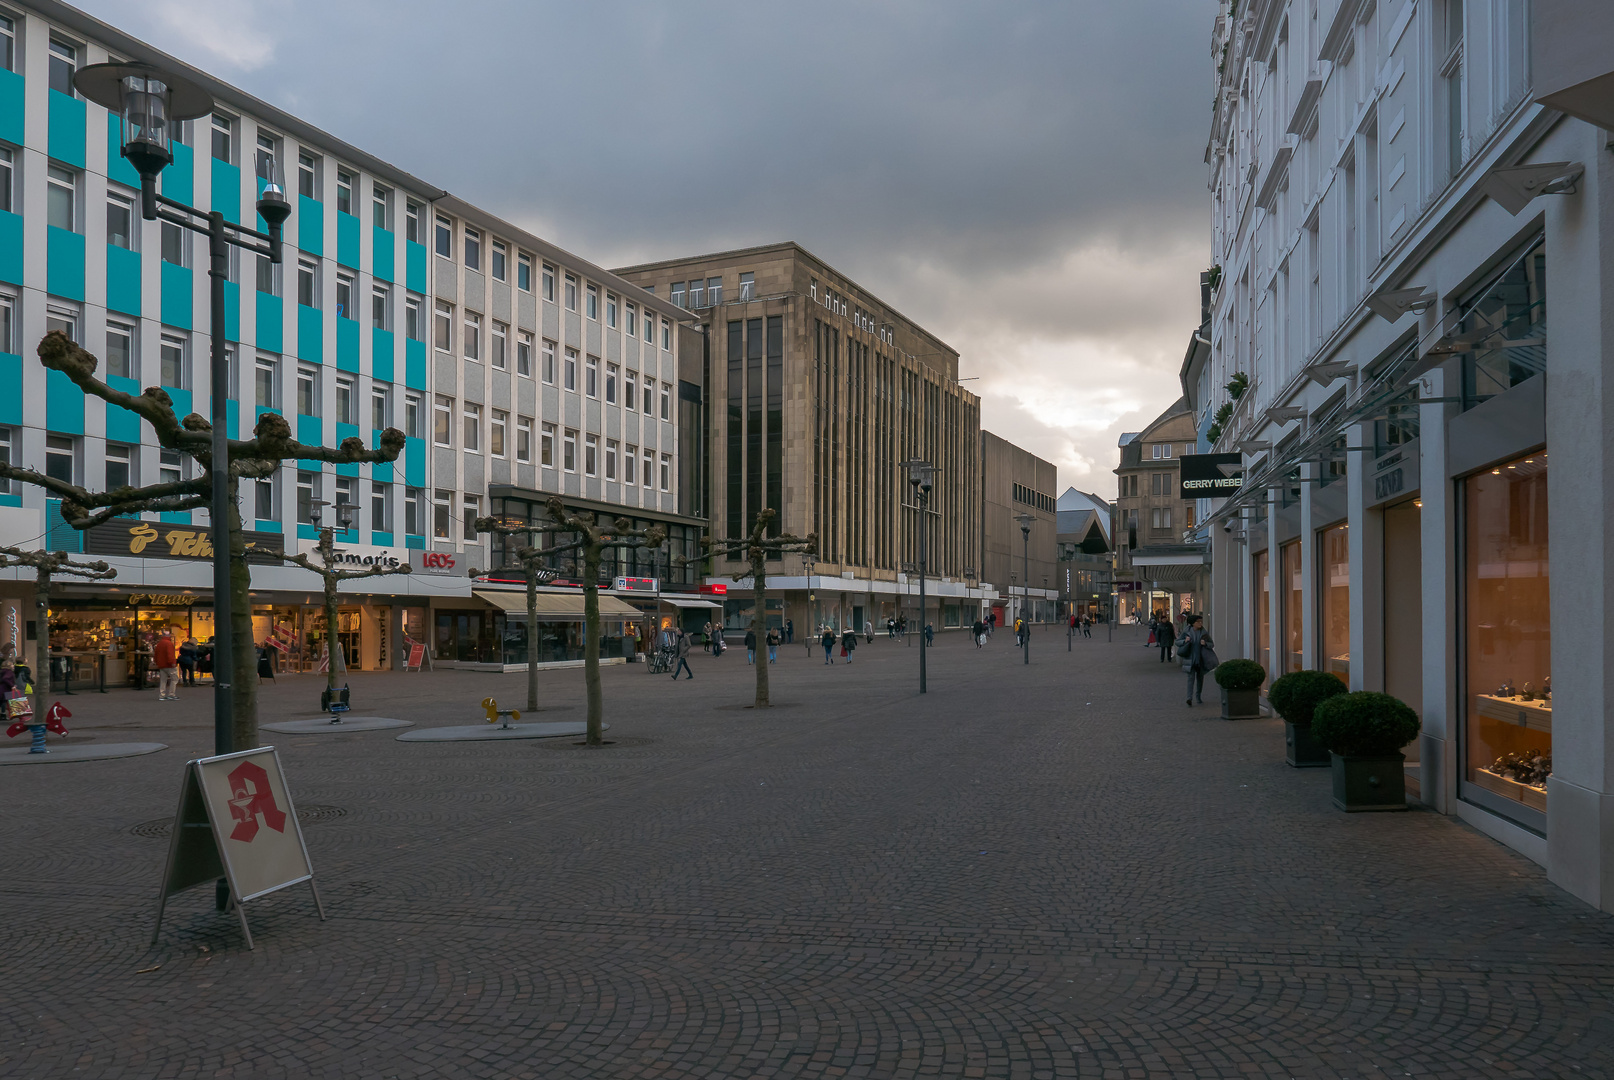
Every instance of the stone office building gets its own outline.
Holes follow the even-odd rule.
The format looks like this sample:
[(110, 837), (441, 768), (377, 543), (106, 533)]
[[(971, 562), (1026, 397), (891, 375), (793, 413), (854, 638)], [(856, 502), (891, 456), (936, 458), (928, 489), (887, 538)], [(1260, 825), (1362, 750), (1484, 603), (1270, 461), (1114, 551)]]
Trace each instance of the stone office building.
[[(776, 530), (819, 537), (819, 554), (811, 567), (792, 554), (769, 576), (778, 599), (766, 617), (772, 626), (789, 616), (798, 630), (824, 622), (859, 626), (902, 613), (918, 616), (918, 515), (904, 462), (920, 458), (937, 466), (928, 512), (927, 566), (930, 618), (939, 628), (968, 623), (981, 598), (979, 399), (959, 385), (957, 351), (794, 242), (623, 268), (617, 274), (698, 317), (707, 335), (707, 363), (701, 390), (710, 410), (702, 452), (711, 525), (718, 537), (743, 535), (764, 506), (777, 510)], [(732, 590), (726, 618), (736, 627), (750, 620), (751, 603), (744, 590)], [(713, 566), (719, 577), (738, 569), (737, 563)]]
[[(999, 626), (1010, 626), (1021, 616), (1034, 623), (1050, 622), (1059, 617), (1059, 587), (1057, 561), (1056, 466), (990, 432), (982, 431), (981, 544), (984, 578), (995, 586), (998, 596), (989, 603)], [(1021, 518), (1029, 518), (1030, 534), (1023, 533)]]
[(1203, 610), (1206, 551), (1204, 543), (1184, 539), (1196, 529), (1196, 501), (1180, 498), (1180, 457), (1195, 451), (1197, 437), (1193, 415), (1186, 400), (1178, 399), (1143, 430), (1121, 435), (1113, 527), (1118, 615), (1124, 621), (1147, 621), (1152, 612), (1169, 611), (1175, 620), (1183, 612)]

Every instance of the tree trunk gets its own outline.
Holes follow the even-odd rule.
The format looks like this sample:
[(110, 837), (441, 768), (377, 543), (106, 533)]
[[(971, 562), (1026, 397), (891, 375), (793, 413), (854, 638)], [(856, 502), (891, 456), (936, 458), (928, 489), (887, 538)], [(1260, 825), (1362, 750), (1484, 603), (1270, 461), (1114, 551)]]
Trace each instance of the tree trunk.
[(766, 636), (766, 572), (765, 557), (761, 560), (753, 560), (753, 589), (755, 604), (753, 623), (753, 632), (756, 643), (756, 685), (755, 708), (761, 709), (770, 707)]
[(345, 682), (346, 668), (337, 633), (338, 604), (337, 581), (327, 578), (324, 583), (325, 612), (327, 620), (328, 688), (334, 690), (338, 685), (337, 679), (339, 665)]
[(38, 725), (45, 724), (46, 701), (50, 682), (48, 612), (51, 578), (48, 570), (41, 568), (36, 571), (35, 616), (35, 665), (32, 673), (34, 690), (32, 723)]
[[(230, 495), (226, 521), (231, 560), (230, 591), (234, 660), (231, 680), (233, 701), (233, 747), (237, 752), (259, 746), (257, 657), (251, 622), (251, 569), (245, 558), (245, 542), (237, 500), (239, 481), (233, 476), (230, 481)], [(214, 680), (219, 681), (219, 658), (215, 646), (214, 663)], [(214, 543), (220, 540), (215, 529)]]
[(527, 602), (526, 652), (527, 656), (527, 685), (528, 693), (527, 708), (529, 712), (537, 712), (538, 676), (536, 665), (537, 587), (537, 569), (534, 560), (523, 560), (526, 572)]
[(591, 543), (584, 549), (585, 643), (585, 681), (587, 696), (587, 746), (602, 746), (602, 707), (599, 662), (599, 645), (600, 623), (598, 592), (598, 575), (601, 559), (599, 544)]

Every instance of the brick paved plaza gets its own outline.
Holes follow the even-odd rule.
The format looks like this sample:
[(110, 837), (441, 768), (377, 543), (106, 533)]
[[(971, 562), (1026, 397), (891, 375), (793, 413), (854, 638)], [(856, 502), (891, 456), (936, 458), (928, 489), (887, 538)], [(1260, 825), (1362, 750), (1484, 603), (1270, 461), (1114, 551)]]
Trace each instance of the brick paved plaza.
[[(1547, 1077), (1614, 1075), (1614, 923), (1548, 883), (1537, 866), (1455, 821), (1429, 812), (1348, 816), (1330, 808), (1327, 771), (1287, 769), (1278, 721), (1225, 722), (1183, 705), (1179, 677), (1128, 629), (1107, 645), (1102, 630), (1069, 653), (1060, 634), (1039, 635), (1027, 669), (1005, 634), (981, 652), (957, 635), (937, 640), (928, 697), (916, 696), (916, 651), (881, 639), (830, 669), (799, 645), (781, 651), (770, 714), (746, 711), (752, 675), (739, 648), (719, 660), (695, 653), (695, 680), (674, 684), (633, 665), (604, 671), (611, 748), (588, 750), (572, 742), (398, 743), (391, 732), (277, 737), (331, 921), (318, 922), (306, 889), (294, 888), (251, 907), (255, 953), (203, 888), (172, 900), (160, 945), (148, 948), (155, 893), (184, 760), (211, 750), (210, 692), (192, 691), (171, 708), (134, 692), (73, 697), (75, 737), (169, 742), (169, 751), (122, 761), (0, 768), (4, 909), (0, 1076), (121, 1077)], [(526, 677), (439, 673), (354, 677), (355, 711), (435, 724), (472, 723), (483, 695), (520, 705)], [(319, 683), (306, 675), (268, 687), (265, 720), (311, 716)], [(544, 675), (556, 719), (583, 719), (581, 671)]]

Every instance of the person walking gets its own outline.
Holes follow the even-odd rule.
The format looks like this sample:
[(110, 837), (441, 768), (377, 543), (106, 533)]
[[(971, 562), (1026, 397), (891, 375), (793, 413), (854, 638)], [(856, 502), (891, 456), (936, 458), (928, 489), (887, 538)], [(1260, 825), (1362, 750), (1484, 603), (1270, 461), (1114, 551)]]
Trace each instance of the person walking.
[(923, 633), (924, 633), (926, 648), (933, 647), (934, 641), (934, 627), (933, 623), (927, 621), (924, 627)]
[(780, 634), (778, 629), (771, 628), (767, 631), (766, 638), (766, 642), (768, 653), (769, 664), (777, 663), (777, 651), (780, 644)]
[(180, 673), (181, 685), (195, 687), (195, 672), (198, 656), (198, 647), (194, 639), (187, 639), (178, 649), (177, 660)]
[(1094, 622), (1093, 617), (1089, 616), (1084, 618), (1082, 628), (1084, 638), (1090, 639)]
[(726, 643), (725, 628), (720, 624), (714, 626), (712, 637), (712, 653), (714, 657), (720, 657), (727, 647)]
[(755, 664), (755, 655), (757, 640), (754, 628), (748, 628), (744, 636), (744, 643), (748, 656), (748, 663)]
[(974, 641), (979, 651), (984, 645), (985, 633), (985, 626), (979, 617), (972, 624), (971, 630)]
[(832, 653), (835, 645), (835, 636), (833, 631), (830, 627), (826, 625), (823, 630), (821, 637), (821, 642), (824, 652), (824, 663), (827, 665), (833, 663)]
[(1202, 623), (1202, 617), (1196, 615), (1188, 618), (1186, 627), (1175, 651), (1182, 660), (1187, 679), (1187, 705), (1203, 704), (1202, 695), (1205, 672), (1217, 666), (1217, 658), (1214, 652), (1214, 644)]
[(1160, 651), (1160, 658), (1162, 663), (1167, 663), (1170, 659), (1177, 632), (1169, 616), (1163, 615), (1156, 625), (1155, 634)]
[(703, 640), (703, 648), (709, 653), (713, 651), (713, 624), (709, 619), (704, 625), (702, 630)]
[(893, 640), (895, 639), (895, 618), (888, 615), (887, 624), (888, 639)]
[(159, 670), (159, 700), (177, 700), (178, 671), (177, 651), (170, 631), (164, 630), (154, 644), (153, 649), (154, 666)]
[(849, 625), (843, 628), (841, 644), (842, 655), (848, 664), (852, 663), (852, 654), (855, 650), (857, 643), (857, 635), (855, 629)]
[(676, 631), (674, 646), (678, 662), (671, 677), (675, 682), (679, 677), (680, 672), (688, 673), (686, 678), (693, 679), (693, 673), (688, 663), (688, 657), (691, 647), (689, 637), (681, 628)]
[(784, 643), (788, 645), (793, 643), (793, 620), (786, 618), (784, 626)]
[(864, 626), (864, 635), (867, 644), (872, 644), (874, 627), (871, 620), (866, 620)]

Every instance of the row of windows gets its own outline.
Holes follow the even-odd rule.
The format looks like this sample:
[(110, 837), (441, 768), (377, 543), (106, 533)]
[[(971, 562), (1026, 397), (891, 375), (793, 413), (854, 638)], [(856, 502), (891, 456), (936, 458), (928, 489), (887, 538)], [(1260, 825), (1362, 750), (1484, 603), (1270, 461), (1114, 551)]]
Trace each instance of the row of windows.
[(1027, 486), (1016, 483), (1012, 485), (1012, 495), (1013, 501), (1033, 506), (1042, 511), (1052, 513), (1056, 508), (1056, 501), (1054, 497), (1037, 491)]
[[(721, 305), (724, 301), (723, 280), (720, 276), (703, 279), (698, 278), (670, 283), (669, 290), (670, 301), (677, 306), (693, 309)], [(737, 297), (740, 302), (756, 299), (754, 272), (741, 272), (739, 276), (739, 288)]]
[[(1149, 474), (1149, 495), (1175, 498), (1178, 493), (1178, 473), (1156, 471)], [(1119, 479), (1118, 492), (1119, 497), (1138, 496), (1140, 491), (1140, 473), (1123, 474)]]
[(819, 283), (813, 278), (810, 282), (810, 296), (813, 301), (821, 304), (840, 316), (850, 318), (860, 330), (870, 333), (877, 333), (880, 341), (885, 344), (894, 344), (894, 330), (889, 324), (879, 323), (875, 317), (857, 305), (849, 305), (845, 297), (834, 290), (826, 287), (820, 296)]

